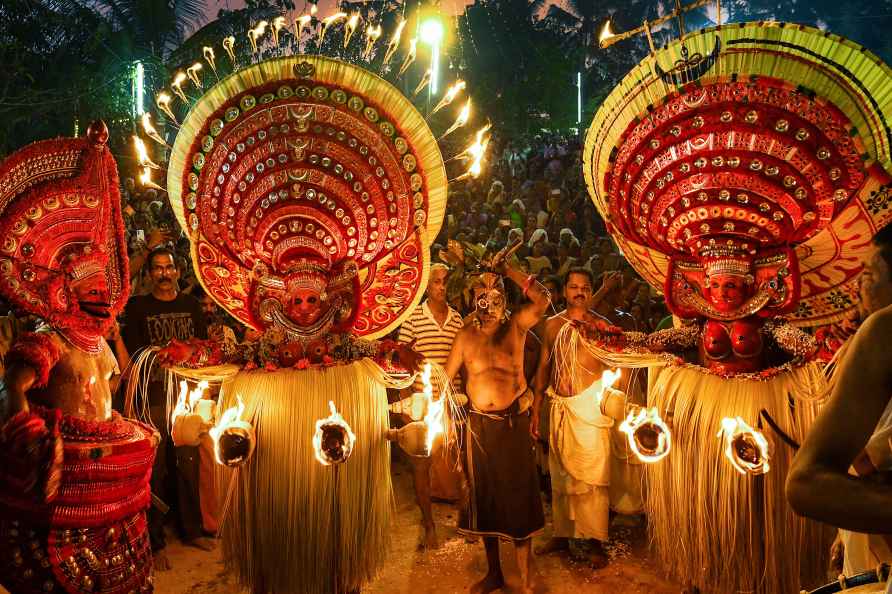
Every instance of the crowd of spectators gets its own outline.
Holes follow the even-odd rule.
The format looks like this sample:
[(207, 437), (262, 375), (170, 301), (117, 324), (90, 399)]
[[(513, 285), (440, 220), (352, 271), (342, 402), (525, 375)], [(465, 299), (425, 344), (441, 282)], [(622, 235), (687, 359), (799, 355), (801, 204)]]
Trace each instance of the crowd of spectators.
[[(438, 260), (450, 240), (495, 251), (518, 239), (523, 244), (516, 254), (522, 266), (552, 288), (558, 287), (565, 272), (571, 267), (582, 266), (592, 270), (598, 288), (608, 272), (617, 271), (621, 274), (606, 279), (611, 289), (599, 312), (632, 329), (651, 331), (667, 314), (663, 302), (627, 263), (607, 233), (603, 222), (588, 195), (582, 175), (581, 147), (576, 137), (544, 134), (532, 137), (507, 140), (495, 139), (490, 154), (490, 163), (482, 176), (451, 184), (445, 220), (432, 249), (433, 260)], [(149, 278), (143, 265), (149, 250), (164, 244), (176, 253), (182, 293), (202, 292), (192, 270), (188, 239), (182, 234), (164, 193), (134, 184), (133, 178), (126, 178), (122, 188), (125, 228), (131, 253), (131, 282), (133, 295), (148, 293)]]

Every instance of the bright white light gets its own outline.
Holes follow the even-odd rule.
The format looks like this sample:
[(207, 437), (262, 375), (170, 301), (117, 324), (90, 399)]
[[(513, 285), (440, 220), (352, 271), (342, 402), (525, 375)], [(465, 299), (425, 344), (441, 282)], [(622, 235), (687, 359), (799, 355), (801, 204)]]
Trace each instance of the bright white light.
[(440, 20), (435, 18), (429, 18), (421, 24), (419, 34), (421, 40), (431, 46), (431, 71), (430, 92), (432, 96), (438, 94), (439, 65), (440, 59), (440, 44), (444, 35), (444, 31), (443, 26)]
[(141, 62), (137, 61), (135, 68), (135, 112), (136, 116), (140, 116), (145, 112), (144, 105), (144, 98), (145, 78), (144, 67)]
[(582, 111), (582, 76), (581, 72), (577, 72), (577, 124), (581, 123)]

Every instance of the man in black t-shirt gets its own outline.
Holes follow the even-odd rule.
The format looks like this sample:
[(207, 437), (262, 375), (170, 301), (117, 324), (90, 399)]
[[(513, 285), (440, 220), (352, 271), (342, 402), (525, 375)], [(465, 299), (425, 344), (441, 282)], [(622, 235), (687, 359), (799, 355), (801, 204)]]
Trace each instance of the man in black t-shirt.
[[(139, 350), (152, 346), (165, 346), (172, 339), (207, 338), (206, 320), (201, 305), (194, 297), (179, 292), (179, 274), (174, 253), (164, 246), (151, 251), (146, 260), (153, 290), (148, 294), (132, 297), (123, 312), (124, 340), (131, 357), (135, 358)], [(162, 440), (157, 451), (151, 483), (153, 492), (168, 503), (174, 503), (171, 495), (176, 494), (176, 510), (181, 535), (185, 543), (209, 550), (214, 543), (203, 537), (198, 485), (199, 463), (198, 447), (184, 446), (174, 448), (170, 439), (163, 368), (155, 365), (147, 388), (148, 406), (152, 421), (161, 434)], [(150, 536), (155, 554), (155, 565), (158, 570), (170, 569), (170, 564), (162, 550), (166, 546), (163, 515), (153, 506), (148, 515)], [(175, 480), (166, 481), (170, 468), (176, 468)]]

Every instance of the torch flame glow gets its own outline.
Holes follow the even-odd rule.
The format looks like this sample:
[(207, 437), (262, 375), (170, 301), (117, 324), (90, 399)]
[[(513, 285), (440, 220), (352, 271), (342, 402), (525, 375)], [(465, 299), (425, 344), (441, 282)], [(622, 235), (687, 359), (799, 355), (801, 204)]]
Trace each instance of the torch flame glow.
[(316, 15), (318, 11), (318, 5), (314, 2), (312, 2), (310, 6), (310, 15)]
[(252, 53), (258, 53), (258, 46), (257, 41), (265, 32), (268, 25), (268, 21), (262, 20), (253, 28), (249, 29), (247, 35), (252, 47)]
[(369, 25), (366, 30), (366, 45), (362, 55), (363, 59), (368, 60), (370, 57), (375, 43), (382, 34), (382, 28), (380, 24), (376, 26)]
[(311, 22), (312, 16), (308, 14), (305, 14), (295, 19), (295, 35), (299, 38), (303, 29)]
[(605, 47), (604, 43), (609, 39), (615, 36), (616, 34), (612, 29), (612, 18), (608, 18), (602, 28), (598, 38), (599, 44), (602, 48)]
[(339, 20), (348, 16), (345, 12), (338, 12), (322, 19), (322, 29), (321, 29), (319, 45), (321, 47), (325, 37), (327, 31), (330, 26)]
[(218, 464), (225, 465), (225, 461), (221, 459), (218, 444), (221, 436), (228, 428), (242, 422), (242, 416), (245, 410), (245, 406), (240, 395), (237, 395), (237, 405), (229, 408), (223, 413), (213, 427), (209, 430), (209, 434), (214, 443), (214, 452)]
[(426, 447), (426, 451), (430, 454), (432, 450), (434, 442), (437, 436), (445, 432), (444, 416), (446, 399), (441, 396), (438, 400), (434, 400), (433, 395), (433, 389), (431, 381), (431, 364), (426, 362), (422, 374), (423, 392), (427, 401), (427, 411), (423, 420), (427, 428)]
[(163, 190), (163, 188), (157, 184), (152, 181), (151, 176), (151, 168), (146, 166), (139, 175), (138, 180), (143, 187), (152, 188), (158, 190)]
[(272, 24), (273, 29), (272, 31), (274, 43), (275, 46), (279, 46), (280, 37), (279, 36), (282, 29), (286, 27), (287, 21), (284, 16), (279, 16), (274, 18)]
[(345, 25), (345, 34), (343, 44), (344, 49), (348, 46), (351, 39), (357, 27), (360, 18), (360, 14), (358, 12), (354, 12), (347, 21)]
[(170, 85), (170, 86), (173, 91), (184, 103), (188, 103), (188, 100), (182, 89), (182, 84), (187, 80), (187, 76), (183, 71), (178, 71)]
[(471, 100), (468, 99), (455, 121), (440, 138), (441, 139), (447, 136), (459, 128), (464, 126), (469, 121), (471, 110)]
[(142, 167), (148, 167), (154, 169), (160, 169), (160, 166), (153, 162), (150, 158), (144, 142), (138, 135), (133, 135), (133, 140), (139, 164)]
[(154, 127), (151, 121), (151, 114), (148, 112), (144, 112), (141, 117), (142, 126), (146, 135), (156, 142), (165, 146), (169, 146)]
[(466, 173), (456, 178), (456, 182), (470, 177), (478, 177), (482, 171), (482, 163), (486, 153), (490, 139), (490, 137), (483, 138), (484, 134), (492, 127), (489, 123), (477, 131), (474, 143), (459, 154), (457, 158), (471, 159), (471, 165)]
[(234, 52), (235, 36), (229, 36), (224, 38), (222, 42), (222, 46), (227, 53), (233, 66), (235, 66), (236, 58)]
[(460, 92), (466, 88), (466, 82), (459, 80), (448, 88), (444, 96), (431, 112), (431, 115), (450, 104)]
[(410, 40), (410, 46), (408, 51), (401, 66), (398, 75), (402, 76), (413, 62), (414, 62), (417, 56), (417, 50), (418, 38), (414, 38)]
[(392, 57), (398, 48), (403, 30), (406, 24), (406, 20), (402, 18), (388, 44), (383, 63), (388, 64)]
[(201, 381), (189, 392), (187, 381), (180, 380), (180, 390), (175, 408), (171, 416), (171, 425), (175, 424), (177, 418), (183, 415), (192, 413), (196, 404), (203, 396), (209, 385), (207, 381)]
[(156, 105), (175, 123), (177, 123), (176, 117), (174, 115), (170, 107), (171, 97), (168, 93), (162, 92), (157, 95), (156, 100)]
[(425, 88), (430, 84), (432, 76), (432, 69), (427, 69), (423, 75), (421, 80), (415, 89), (413, 93), (413, 97), (415, 97)]
[(327, 466), (332, 463), (326, 458), (322, 448), (323, 428), (326, 425), (338, 425), (344, 429), (346, 434), (344, 445), (346, 451), (351, 452), (356, 438), (350, 426), (337, 410), (333, 402), (330, 400), (329, 405), (331, 413), (329, 417), (317, 420), (316, 425), (316, 430), (313, 437), (313, 445), (316, 458), (322, 465)]
[[(646, 463), (655, 463), (668, 455), (671, 449), (671, 433), (669, 428), (659, 415), (658, 408), (639, 408), (637, 412), (633, 410), (619, 426), (619, 431), (627, 435), (629, 447), (639, 460)], [(639, 432), (645, 431), (650, 434), (651, 439), (655, 439), (655, 443), (643, 445)]]
[(203, 55), (207, 63), (208, 63), (215, 75), (217, 75), (216, 67), (215, 62), (215, 53), (212, 47), (208, 46), (203, 46)]
[(752, 428), (740, 417), (731, 418), (726, 417), (721, 420), (721, 428), (717, 436), (725, 441), (724, 453), (735, 469), (742, 474), (758, 475), (767, 473), (770, 469), (769, 459), (771, 454), (769, 442), (762, 432)]
[(198, 88), (204, 88), (198, 75), (198, 71), (202, 69), (203, 65), (199, 62), (197, 62), (186, 69), (186, 73), (189, 78), (194, 85)]

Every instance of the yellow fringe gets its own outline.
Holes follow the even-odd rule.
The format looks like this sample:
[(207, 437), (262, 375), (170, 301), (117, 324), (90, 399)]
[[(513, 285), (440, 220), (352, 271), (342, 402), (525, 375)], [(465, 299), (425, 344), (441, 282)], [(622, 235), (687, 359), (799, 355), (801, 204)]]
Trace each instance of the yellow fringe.
[(649, 403), (671, 419), (673, 450), (667, 458), (646, 468), (648, 494), (646, 505), (652, 539), (659, 561), (674, 579), (714, 593), (756, 592), (762, 594), (787, 594), (822, 583), (833, 530), (795, 515), (784, 498), (784, 482), (794, 454), (767, 426), (762, 431), (774, 444), (770, 473), (757, 477), (740, 475), (724, 457), (721, 440), (716, 437), (722, 418), (740, 416), (755, 428), (760, 410), (765, 408), (783, 430), (800, 443), (817, 414), (817, 398), (826, 392), (826, 381), (818, 364), (807, 364), (766, 380), (720, 378), (682, 365), (650, 370)]
[[(227, 566), (235, 570), (241, 585), (257, 593), (331, 594), (358, 588), (374, 576), (387, 554), (393, 503), (390, 469), (390, 448), (383, 435), (388, 426), (388, 406), (384, 386), (400, 383), (379, 370), (372, 362), (366, 361), (323, 369), (242, 372), (223, 383), (220, 407), (231, 407), (239, 394), (246, 406), (244, 417), (255, 425), (258, 443), (253, 459), (236, 471), (221, 470), (222, 474), (234, 473), (222, 529), (224, 557)], [(316, 420), (329, 416), (328, 400), (332, 400), (357, 437), (351, 457), (338, 468), (322, 466), (314, 457), (312, 442)], [(338, 490), (335, 494), (335, 472), (339, 473)]]

